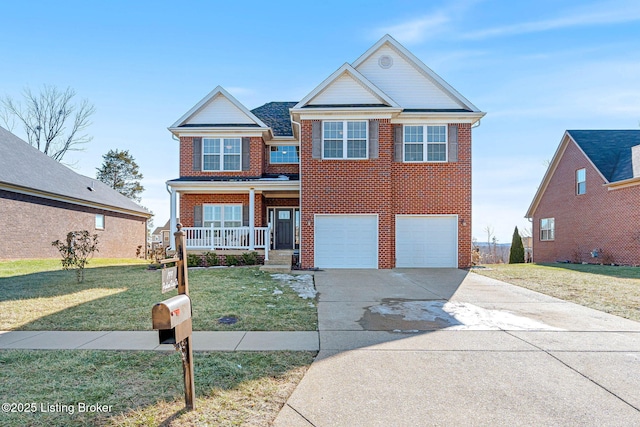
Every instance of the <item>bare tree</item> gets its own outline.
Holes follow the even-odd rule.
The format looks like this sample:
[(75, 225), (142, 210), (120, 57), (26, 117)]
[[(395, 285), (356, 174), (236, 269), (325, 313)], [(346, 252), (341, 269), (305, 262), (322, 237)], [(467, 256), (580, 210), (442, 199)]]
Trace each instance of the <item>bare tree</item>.
[(95, 107), (86, 100), (82, 100), (79, 104), (72, 103), (76, 92), (71, 88), (61, 91), (55, 87), (45, 85), (39, 94), (34, 94), (28, 87), (23, 91), (24, 104), (7, 96), (1, 99), (0, 118), (8, 129), (12, 130), (15, 125), (16, 120), (23, 125), (29, 143), (57, 161), (61, 161), (68, 151), (81, 151), (80, 146), (92, 140), (90, 136), (83, 133), (90, 124), (89, 118), (95, 111)]

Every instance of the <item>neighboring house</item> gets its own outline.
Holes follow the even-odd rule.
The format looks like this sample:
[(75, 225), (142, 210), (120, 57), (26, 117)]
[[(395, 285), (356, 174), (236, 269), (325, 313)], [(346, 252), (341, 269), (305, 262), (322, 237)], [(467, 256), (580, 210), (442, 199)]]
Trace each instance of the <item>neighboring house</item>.
[(533, 223), (533, 257), (535, 262), (579, 262), (636, 265), (640, 264), (640, 172), (640, 130), (570, 130), (565, 133), (549, 167), (526, 215)]
[(6, 130), (0, 127), (0, 228), (2, 235), (0, 239), (0, 259), (43, 258), (59, 258), (59, 252), (50, 244), (57, 239), (64, 240), (69, 231), (86, 230), (99, 236), (97, 257), (119, 257), (134, 258), (140, 245), (140, 253), (144, 254), (146, 247), (146, 223), (151, 213), (98, 180), (80, 175), (46, 155)]
[(167, 221), (165, 225), (161, 227), (157, 227), (152, 233), (151, 238), (152, 236), (152, 240), (153, 250), (157, 247), (161, 247), (165, 248), (171, 245), (170, 242), (170, 221)]
[(272, 102), (250, 111), (222, 88), (217, 87), (168, 129), (180, 139), (180, 177), (167, 183), (171, 191), (171, 230), (179, 215), (187, 233), (187, 247), (192, 249), (263, 248), (299, 250), (301, 268), (468, 267), (471, 262), (471, 128), (485, 115), (388, 34), (351, 64), (345, 63), (299, 102)]

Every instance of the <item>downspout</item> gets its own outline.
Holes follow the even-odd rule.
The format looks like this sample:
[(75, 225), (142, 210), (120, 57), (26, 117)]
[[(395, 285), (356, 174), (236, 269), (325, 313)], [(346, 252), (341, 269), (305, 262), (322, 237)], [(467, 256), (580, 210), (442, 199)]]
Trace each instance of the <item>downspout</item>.
[[(298, 267), (300, 267), (302, 259), (302, 255), (303, 241), (303, 232), (302, 234), (303, 223), (302, 214), (303, 212), (301, 208), (302, 204), (302, 195), (303, 195), (301, 183), (302, 181), (302, 172), (301, 163), (302, 155), (299, 158), (299, 179), (300, 183), (299, 198), (300, 222), (300, 240), (298, 258)], [(299, 130), (298, 135), (298, 142), (301, 150), (301, 123), (295, 121), (291, 115), (291, 123), (297, 125)], [(295, 221), (295, 210), (294, 212), (294, 223)], [(295, 241), (295, 235), (294, 238)]]

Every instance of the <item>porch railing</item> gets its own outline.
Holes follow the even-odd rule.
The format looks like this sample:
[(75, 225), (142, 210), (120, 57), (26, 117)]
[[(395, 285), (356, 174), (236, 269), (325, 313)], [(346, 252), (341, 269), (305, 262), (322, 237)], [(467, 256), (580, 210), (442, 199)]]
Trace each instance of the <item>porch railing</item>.
[(233, 227), (227, 228), (205, 227), (185, 227), (182, 229), (186, 234), (186, 243), (187, 249), (207, 249), (211, 250), (220, 249), (245, 249), (249, 250), (258, 249), (265, 249), (267, 252), (271, 238), (270, 227), (253, 227), (254, 239), (253, 245), (251, 245), (250, 238), (252, 227)]

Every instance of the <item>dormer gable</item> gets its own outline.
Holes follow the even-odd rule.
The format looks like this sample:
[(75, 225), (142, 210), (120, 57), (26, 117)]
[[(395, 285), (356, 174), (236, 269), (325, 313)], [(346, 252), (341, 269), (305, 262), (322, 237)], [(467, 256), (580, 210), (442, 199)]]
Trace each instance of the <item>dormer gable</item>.
[(378, 88), (396, 101), (403, 109), (452, 111), (465, 112), (481, 112), (476, 107), (415, 56), (389, 35), (385, 35), (375, 44), (355, 61), (352, 65), (360, 74)]
[(390, 97), (369, 81), (361, 74), (349, 64), (345, 63), (299, 102), (293, 109), (310, 108), (328, 108), (344, 106), (363, 107), (387, 107), (398, 108), (398, 104)]
[(172, 125), (169, 129), (174, 134), (179, 136), (182, 130), (198, 128), (199, 129), (207, 129), (252, 128), (256, 130), (266, 131), (270, 128), (242, 104), (225, 90), (222, 86), (218, 86), (206, 96)]

